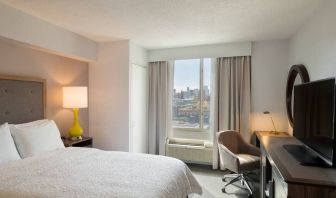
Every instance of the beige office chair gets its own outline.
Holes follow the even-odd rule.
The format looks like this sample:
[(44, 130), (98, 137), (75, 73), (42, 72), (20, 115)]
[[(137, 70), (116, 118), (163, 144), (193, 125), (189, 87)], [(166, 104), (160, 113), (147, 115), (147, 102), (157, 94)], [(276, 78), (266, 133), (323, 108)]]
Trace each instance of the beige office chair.
[(230, 182), (226, 184), (222, 190), (224, 193), (226, 187), (238, 181), (240, 181), (242, 185), (246, 187), (252, 196), (252, 191), (249, 185), (246, 180), (244, 175), (246, 172), (255, 170), (260, 168), (260, 150), (256, 147), (244, 141), (239, 132), (233, 131), (222, 131), (217, 133), (217, 137), (220, 157), (220, 161), (221, 169), (228, 169), (236, 174), (232, 174), (224, 175), (223, 181), (226, 181), (227, 178), (234, 178)]

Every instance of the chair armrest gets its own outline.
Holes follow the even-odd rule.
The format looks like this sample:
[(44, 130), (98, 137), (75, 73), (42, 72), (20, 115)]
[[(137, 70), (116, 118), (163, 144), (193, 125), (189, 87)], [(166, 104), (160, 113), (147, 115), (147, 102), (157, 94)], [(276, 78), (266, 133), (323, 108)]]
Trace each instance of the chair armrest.
[(219, 143), (219, 148), (220, 158), (222, 163), (221, 163), (223, 167), (228, 169), (234, 172), (238, 173), (238, 171), (240, 163), (238, 157), (228, 149), (224, 146), (220, 144)]
[(257, 147), (252, 145), (245, 142), (241, 145), (240, 146), (240, 153), (244, 153), (257, 156), (260, 156), (260, 149)]

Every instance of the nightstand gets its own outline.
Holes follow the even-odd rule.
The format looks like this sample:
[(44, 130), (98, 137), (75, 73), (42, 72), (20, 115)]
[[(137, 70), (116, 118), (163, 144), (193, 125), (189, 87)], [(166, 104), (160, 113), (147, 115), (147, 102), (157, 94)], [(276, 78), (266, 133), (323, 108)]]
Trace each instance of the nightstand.
[(92, 147), (92, 143), (93, 141), (91, 137), (83, 137), (82, 140), (72, 140), (68, 138), (62, 137), (62, 140), (66, 148), (67, 147)]

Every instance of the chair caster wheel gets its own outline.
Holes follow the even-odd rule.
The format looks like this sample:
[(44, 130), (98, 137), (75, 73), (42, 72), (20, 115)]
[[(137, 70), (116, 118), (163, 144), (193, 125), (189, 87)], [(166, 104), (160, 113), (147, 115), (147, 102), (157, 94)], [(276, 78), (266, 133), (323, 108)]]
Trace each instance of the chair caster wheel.
[(222, 178), (222, 181), (225, 182), (226, 182), (226, 178)]
[(226, 193), (226, 192), (225, 188), (222, 188), (222, 192), (225, 193)]
[(249, 193), (248, 198), (253, 198), (252, 194), (250, 194)]

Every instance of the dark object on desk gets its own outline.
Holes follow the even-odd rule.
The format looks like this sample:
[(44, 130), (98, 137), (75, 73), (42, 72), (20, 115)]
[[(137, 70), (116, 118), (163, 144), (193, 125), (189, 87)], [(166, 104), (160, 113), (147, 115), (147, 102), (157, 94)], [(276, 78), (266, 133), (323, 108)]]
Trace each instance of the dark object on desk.
[(91, 137), (83, 137), (82, 140), (72, 140), (68, 138), (62, 137), (63, 142), (66, 148), (67, 147), (92, 147), (92, 143), (93, 141)]
[(317, 154), (331, 166), (336, 167), (336, 152), (335, 131), (335, 78), (329, 78), (327, 79), (320, 80), (295, 86), (294, 91), (294, 119), (293, 136), (302, 142)]
[(272, 124), (275, 132), (276, 131), (277, 131), (275, 126), (274, 121), (270, 112), (268, 111), (264, 111), (263, 114), (268, 115), (269, 115), (272, 122)]
[(326, 167), (332, 167), (328, 164), (316, 154), (312, 151), (309, 150), (309, 149), (302, 145), (283, 145), (284, 148), (302, 165), (305, 166), (309, 166)]

